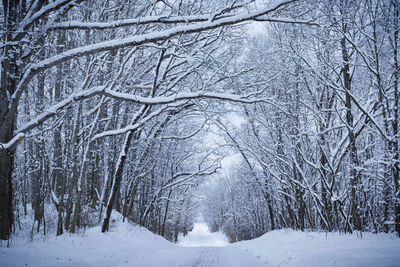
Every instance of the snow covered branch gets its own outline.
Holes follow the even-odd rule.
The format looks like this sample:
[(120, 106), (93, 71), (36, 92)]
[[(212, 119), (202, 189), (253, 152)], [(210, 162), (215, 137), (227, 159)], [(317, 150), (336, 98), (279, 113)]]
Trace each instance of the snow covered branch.
[(19, 143), (25, 138), (25, 134), (23, 133), (19, 133), (13, 137), (8, 143), (0, 143), (0, 150), (11, 150)]
[[(78, 92), (72, 94), (67, 98), (48, 109), (35, 118), (26, 123), (16, 130), (15, 134), (28, 131), (34, 128), (53, 116), (60, 110), (74, 102), (79, 101), (98, 95), (104, 95), (116, 99), (129, 102), (146, 105), (158, 105), (176, 103), (180, 101), (199, 99), (213, 99), (248, 104), (262, 102), (271, 102), (271, 99), (265, 97), (261, 98), (253, 97), (245, 96), (241, 96), (233, 94), (229, 94), (210, 92), (202, 92), (204, 91), (197, 92), (179, 93), (170, 96), (148, 97), (143, 97), (126, 93), (122, 93), (111, 90), (102, 85), (91, 89)], [(129, 131), (129, 127), (137, 127), (137, 125), (129, 126), (126, 129), (122, 129), (117, 132), (113, 132), (105, 133), (104, 136), (111, 135), (120, 134)], [(157, 115), (163, 111), (163, 108), (154, 113)], [(103, 137), (103, 135), (96, 136), (93, 138), (95, 139)]]
[(171, 17), (163, 15), (159, 16), (152, 16), (120, 20), (108, 22), (90, 22), (72, 21), (56, 23), (48, 27), (48, 29), (55, 30), (69, 30), (73, 29), (90, 30), (101, 30), (113, 28), (126, 27), (137, 25), (146, 24), (160, 23), (169, 24), (184, 23), (203, 22), (209, 19), (209, 15), (199, 15), (181, 16)]

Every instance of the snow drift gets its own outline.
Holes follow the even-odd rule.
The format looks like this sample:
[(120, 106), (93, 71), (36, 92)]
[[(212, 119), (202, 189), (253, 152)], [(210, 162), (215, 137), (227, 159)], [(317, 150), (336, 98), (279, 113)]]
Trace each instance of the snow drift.
[(287, 229), (273, 231), (253, 240), (239, 242), (233, 245), (249, 252), (253, 255), (260, 259), (268, 266), (317, 266), (321, 267), (334, 266), (354, 266), (365, 267), (369, 266), (374, 267), (382, 266), (393, 267), (400, 266), (400, 239), (393, 234), (381, 234), (362, 233), (362, 236), (354, 234), (346, 234), (318, 232), (303, 232)]

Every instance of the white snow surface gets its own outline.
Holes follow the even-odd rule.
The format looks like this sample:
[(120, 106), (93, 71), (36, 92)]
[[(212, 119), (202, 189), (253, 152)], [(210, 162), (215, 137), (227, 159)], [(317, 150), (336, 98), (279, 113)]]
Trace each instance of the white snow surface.
[[(0, 267), (22, 266), (49, 267), (71, 266), (78, 267), (82, 266), (111, 267), (127, 266), (138, 267), (179, 267), (202, 266), (234, 267), (249, 266), (265, 266), (257, 258), (239, 248), (227, 247), (182, 247), (168, 241), (162, 237), (154, 234), (144, 228), (122, 221), (121, 216), (114, 212), (112, 218), (113, 222), (109, 232), (102, 234), (100, 226), (86, 230), (85, 235), (77, 234), (65, 234), (59, 237), (54, 237), (29, 242), (20, 237), (14, 237), (11, 248), (6, 248), (4, 242), (0, 247)], [(205, 229), (200, 225), (200, 231), (189, 235), (195, 237)], [(215, 243), (215, 236), (210, 233)], [(217, 241), (215, 245), (222, 245)]]
[(222, 232), (217, 232), (211, 233), (208, 226), (204, 222), (200, 222), (194, 224), (192, 231), (188, 233), (185, 237), (180, 237), (178, 244), (184, 247), (223, 247), (229, 244), (228, 238)]
[(270, 232), (258, 238), (252, 240), (239, 242), (231, 245), (247, 251), (262, 261), (267, 266), (311, 266), (326, 267), (330, 266), (375, 267), (400, 267), (400, 239), (393, 234), (382, 234), (362, 233), (362, 237), (358, 234), (346, 234), (318, 232), (303, 232), (286, 229)]
[(109, 232), (102, 234), (99, 227), (90, 228), (83, 234), (65, 234), (59, 237), (51, 237), (31, 242), (21, 237), (15, 237), (10, 248), (6, 248), (4, 243), (0, 243), (0, 267), (17, 266), (75, 266), (92, 266), (175, 267), (195, 266), (236, 267), (279, 266), (400, 266), (400, 240), (391, 234), (380, 234), (376, 235), (364, 233), (362, 239), (354, 235), (348, 235), (300, 232), (289, 230), (272, 231), (257, 239), (227, 245), (226, 237), (221, 233), (210, 233), (207, 226), (202, 223), (196, 224), (193, 230), (176, 245), (152, 233), (145, 229), (129, 223), (123, 223), (120, 216), (113, 216), (114, 221)]

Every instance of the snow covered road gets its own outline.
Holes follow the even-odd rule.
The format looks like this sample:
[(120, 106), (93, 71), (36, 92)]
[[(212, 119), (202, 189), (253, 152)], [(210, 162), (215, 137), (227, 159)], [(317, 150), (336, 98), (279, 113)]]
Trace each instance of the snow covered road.
[(100, 227), (91, 228), (84, 234), (65, 234), (59, 237), (48, 237), (41, 239), (39, 234), (34, 242), (29, 242), (25, 236), (17, 236), (13, 238), (11, 248), (6, 248), (4, 243), (0, 243), (0, 267), (23, 267), (27, 266), (44, 267), (172, 267), (240, 267), (280, 266), (295, 267), (301, 266), (340, 267), (346, 266), (359, 267), (376, 266), (396, 267), (400, 266), (400, 239), (391, 234), (375, 234), (364, 233), (362, 238), (352, 235), (342, 235), (337, 233), (301, 232), (290, 230), (283, 230), (273, 231), (253, 240), (240, 242), (233, 244), (228, 244), (226, 237), (221, 233), (210, 233), (207, 226), (203, 224), (196, 224), (194, 229), (176, 245), (154, 234), (143, 228), (126, 223), (118, 222), (105, 234), (101, 233)]
[(227, 238), (223, 233), (217, 232), (211, 233), (207, 225), (201, 222), (199, 223), (195, 223), (192, 231), (185, 237), (180, 237), (178, 244), (181, 247), (174, 247), (174, 249), (163, 251), (159, 256), (159, 261), (156, 266), (187, 267), (236, 267), (249, 266), (251, 267), (266, 266), (254, 256), (238, 248), (230, 246)]
[(218, 266), (225, 267), (230, 267), (253, 266), (255, 267), (260, 266), (265, 266), (258, 259), (242, 250), (236, 248), (230, 247), (225, 247), (221, 248), (215, 247), (209, 248), (202, 248), (199, 256), (196, 260), (193, 265), (189, 265), (187, 266), (208, 267)]
[(205, 223), (195, 223), (192, 230), (185, 236), (180, 236), (178, 242), (179, 245), (185, 247), (223, 247), (229, 244), (228, 238), (222, 232), (217, 232), (211, 233), (208, 227)]
[(151, 264), (142, 266), (149, 266), (192, 267), (247, 267), (245, 266), (253, 267), (266, 266), (259, 259), (240, 249), (231, 247), (191, 247), (189, 248), (180, 248), (160, 253), (158, 259)]

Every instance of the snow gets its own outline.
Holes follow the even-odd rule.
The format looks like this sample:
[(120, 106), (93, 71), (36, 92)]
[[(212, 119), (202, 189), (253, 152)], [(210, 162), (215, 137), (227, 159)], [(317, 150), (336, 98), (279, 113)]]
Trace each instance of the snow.
[(113, 21), (109, 22), (92, 22), (72, 21), (57, 23), (49, 26), (49, 29), (105, 29), (121, 27), (125, 27), (139, 24), (162, 23), (183, 23), (207, 21), (208, 19), (208, 15), (194, 15), (173, 17), (169, 17), (164, 15), (154, 16), (135, 18), (120, 20)]
[(13, 238), (11, 248), (6, 248), (4, 243), (0, 243), (0, 267), (23, 266), (133, 266), (138, 267), (177, 266), (216, 266), (220, 267), (261, 266), (399, 266), (400, 260), (400, 239), (391, 234), (375, 234), (363, 233), (362, 239), (354, 235), (328, 234), (316, 232), (299, 232), (291, 230), (283, 230), (273, 231), (253, 240), (229, 244), (226, 237), (221, 233), (211, 233), (205, 223), (196, 223), (192, 231), (186, 237), (182, 237), (177, 245), (138, 226), (127, 222), (122, 222), (122, 216), (114, 211), (112, 218), (109, 232), (101, 233), (100, 226), (88, 229), (85, 233), (75, 234), (65, 234), (59, 237), (35, 238), (35, 242), (30, 242), (19, 236)]
[(13, 266), (121, 266), (147, 266), (148, 259), (157, 258), (157, 253), (164, 249), (171, 248), (172, 244), (163, 238), (153, 234), (144, 228), (139, 227), (128, 223), (122, 223), (122, 218), (113, 213), (112, 222), (110, 228), (110, 232), (102, 234), (100, 226), (88, 229), (84, 235), (76, 234), (65, 234), (59, 237), (53, 237), (46, 240), (37, 240), (33, 242), (29, 242), (22, 240), (14, 240), (11, 248), (0, 247), (0, 266), (4, 267)]
[(268, 266), (318, 266), (322, 267), (333, 266), (358, 266), (362, 267), (375, 266), (400, 266), (400, 239), (393, 234), (381, 234), (362, 233), (362, 238), (358, 235), (317, 232), (301, 232), (287, 229), (273, 231), (253, 240), (239, 242), (232, 245), (232, 246), (244, 249), (263, 261)]
[(204, 98), (229, 101), (248, 104), (252, 103), (265, 102), (269, 102), (272, 98), (258, 98), (254, 97), (250, 98), (249, 97), (254, 94), (249, 94), (245, 96), (227, 93), (220, 93), (204, 91), (192, 92), (183, 92), (168, 96), (148, 97), (143, 97), (126, 93), (117, 92), (107, 88), (96, 93), (103, 94), (110, 97), (124, 101), (134, 102), (140, 104), (153, 105), (168, 104), (178, 102), (178, 101), (189, 100)]
[(178, 245), (185, 247), (223, 247), (229, 244), (228, 238), (221, 232), (217, 232), (211, 233), (207, 224), (201, 222), (199, 223), (195, 223), (192, 231), (188, 233), (185, 237), (180, 237)]
[[(101, 233), (100, 226), (88, 229), (84, 235), (78, 234), (65, 234), (57, 238), (53, 237), (46, 240), (37, 240), (33, 242), (28, 242), (21, 239), (13, 240), (12, 248), (6, 248), (3, 244), (0, 248), (0, 267), (34, 266), (38, 267), (47, 266), (75, 266), (95, 266), (99, 267), (120, 266), (150, 267), (165, 266), (171, 267), (200, 266), (238, 267), (243, 266), (263, 266), (260, 261), (247, 253), (237, 248), (223, 247), (181, 247), (174, 244), (161, 237), (150, 232), (144, 228), (122, 221), (121, 215), (113, 211), (110, 229), (108, 233)], [(207, 228), (200, 224), (191, 236), (195, 236), (204, 232)]]

